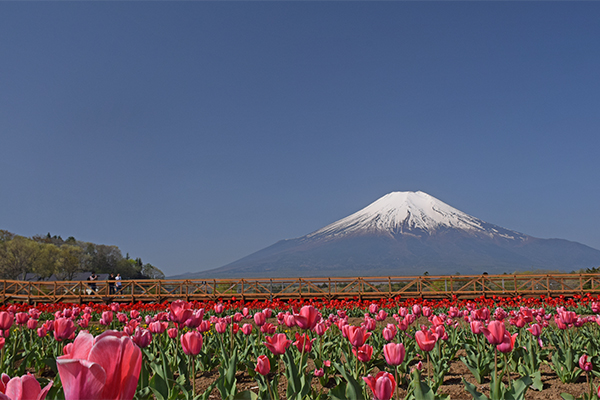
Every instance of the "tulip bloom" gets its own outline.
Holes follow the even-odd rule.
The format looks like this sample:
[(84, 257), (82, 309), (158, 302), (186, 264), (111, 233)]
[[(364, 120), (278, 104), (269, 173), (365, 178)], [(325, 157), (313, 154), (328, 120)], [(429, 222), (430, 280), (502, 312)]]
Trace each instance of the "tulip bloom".
[[(170, 304), (170, 310), (169, 319), (177, 324), (183, 324), (192, 317), (193, 312), (191, 309), (191, 305), (187, 302), (180, 300), (176, 300)], [(132, 318), (135, 318), (132, 310)]]
[(180, 339), (183, 350), (185, 354), (194, 356), (198, 355), (201, 351), (203, 342), (203, 337), (201, 333), (197, 331), (191, 331), (182, 335)]
[(244, 335), (249, 335), (251, 334), (253, 329), (253, 325), (249, 324), (244, 324), (241, 329)]
[(167, 333), (170, 338), (173, 339), (177, 338), (178, 334), (178, 329), (174, 327), (167, 330)]
[(46, 397), (53, 384), (52, 381), (42, 389), (39, 383), (35, 377), (29, 373), (20, 377), (15, 377), (11, 379), (6, 374), (2, 374), (2, 379), (0, 382), (0, 399), (5, 400), (26, 400), (31, 399), (40, 400), (44, 400)]
[(420, 330), (415, 333), (415, 338), (420, 349), (427, 352), (431, 351), (435, 346), (438, 339), (438, 335), (428, 330), (422, 331), (424, 330)]
[(346, 332), (348, 340), (349, 340), (353, 347), (357, 348), (362, 346), (365, 342), (371, 335), (371, 332), (367, 332), (366, 328), (349, 325)]
[(363, 378), (373, 393), (375, 400), (390, 400), (396, 388), (396, 382), (393, 376), (389, 373), (384, 371), (380, 371), (375, 377), (369, 376)]
[(16, 324), (21, 326), (27, 324), (27, 322), (29, 319), (29, 314), (22, 312), (15, 314), (15, 320)]
[(270, 363), (269, 359), (266, 355), (262, 355), (258, 357), (255, 369), (255, 371), (264, 376), (266, 376), (270, 371)]
[(0, 330), (4, 331), (9, 330), (12, 326), (14, 322), (14, 317), (9, 313), (5, 311), (1, 311), (3, 312), (0, 312)]
[(317, 339), (312, 339), (311, 341), (308, 335), (309, 334), (305, 334), (301, 335), (299, 333), (295, 333), (296, 341), (292, 344), (297, 347), (298, 351), (306, 353), (308, 353), (311, 351), (313, 342)]
[(265, 314), (261, 312), (256, 312), (258, 313), (254, 314), (254, 320), (256, 325), (260, 327), (261, 326), (263, 326), (266, 322), (266, 316)]
[(303, 306), (298, 314), (294, 314), (294, 318), (297, 326), (301, 329), (311, 330), (314, 328), (321, 318), (321, 315), (317, 309), (310, 305), (306, 306)]
[(590, 360), (589, 362), (589, 358), (588, 355), (585, 354), (581, 356), (579, 360), (579, 367), (583, 370), (587, 372), (591, 371), (594, 368)]
[(487, 327), (482, 327), (481, 330), (489, 343), (493, 345), (497, 345), (503, 342), (506, 330), (504, 322), (497, 321), (493, 321), (489, 323)]
[(68, 349), (69, 353), (57, 358), (58, 371), (63, 385), (66, 400), (91, 400), (95, 399), (112, 400), (131, 400), (135, 394), (141, 369), (142, 355), (138, 346), (123, 332), (107, 331), (95, 338), (88, 332), (82, 330)]
[(57, 341), (61, 341), (65, 339), (69, 339), (73, 336), (76, 329), (74, 322), (70, 319), (64, 318), (60, 318), (53, 321), (53, 326), (54, 336)]
[(504, 333), (503, 341), (499, 344), (497, 346), (498, 351), (502, 352), (503, 353), (508, 353), (512, 351), (514, 347), (515, 341), (518, 334), (519, 333), (516, 333), (511, 336), (509, 332), (508, 331)]
[(401, 343), (398, 344), (394, 343), (387, 343), (383, 348), (384, 355), (387, 363), (391, 366), (396, 366), (400, 365), (404, 361), (405, 355), (405, 346)]
[(371, 360), (373, 352), (373, 347), (367, 344), (364, 345), (360, 347), (352, 349), (353, 353), (357, 358), (360, 361), (365, 363)]
[(287, 336), (283, 333), (279, 333), (281, 334), (276, 334), (271, 337), (265, 336), (266, 342), (262, 343), (275, 355), (280, 355), (285, 353), (285, 352), (292, 342), (291, 340), (287, 339)]
[(145, 329), (141, 329), (138, 325), (135, 330), (134, 334), (131, 338), (135, 344), (141, 348), (145, 348), (145, 347), (149, 346), (152, 340), (152, 334), (149, 330)]

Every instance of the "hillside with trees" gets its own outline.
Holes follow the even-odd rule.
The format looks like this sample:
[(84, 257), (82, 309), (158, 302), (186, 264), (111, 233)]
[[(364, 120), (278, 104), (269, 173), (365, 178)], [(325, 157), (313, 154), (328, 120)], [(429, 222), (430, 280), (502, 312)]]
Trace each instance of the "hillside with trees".
[(64, 240), (59, 236), (48, 234), (46, 236), (38, 235), (28, 238), (0, 229), (0, 279), (27, 279), (46, 280), (52, 277), (58, 280), (73, 280), (80, 272), (94, 271), (98, 274), (106, 273), (121, 274), (123, 279), (163, 279), (164, 275), (162, 271), (149, 263), (144, 264), (140, 258), (131, 259), (128, 254), (124, 257), (117, 246), (97, 244), (89, 242), (80, 241), (71, 236)]

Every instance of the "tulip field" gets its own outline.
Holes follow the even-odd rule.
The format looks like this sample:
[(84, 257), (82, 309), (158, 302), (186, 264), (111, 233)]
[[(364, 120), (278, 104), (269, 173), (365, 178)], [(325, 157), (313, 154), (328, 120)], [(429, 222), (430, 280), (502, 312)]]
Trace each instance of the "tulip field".
[(0, 307), (0, 400), (41, 399), (159, 399), (288, 399), (292, 400), (401, 399), (598, 399), (600, 388), (600, 297), (587, 295), (570, 298), (495, 298), (430, 300), (393, 298), (378, 301), (309, 299), (289, 301), (245, 302), (241, 301), (189, 302), (178, 300), (171, 303), (151, 304), (134, 303), (101, 305), (47, 304), (10, 304)]

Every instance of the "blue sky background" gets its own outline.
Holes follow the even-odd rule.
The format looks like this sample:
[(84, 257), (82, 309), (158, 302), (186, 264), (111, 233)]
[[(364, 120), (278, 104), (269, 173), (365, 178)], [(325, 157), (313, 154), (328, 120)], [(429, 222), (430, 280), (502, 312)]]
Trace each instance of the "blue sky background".
[(570, 239), (600, 249), (600, 2), (93, 2), (0, 2), (0, 228), (27, 236), (50, 233), (98, 243), (118, 245), (122, 251), (159, 267), (168, 275), (219, 267), (283, 239), (301, 236), (346, 216), (391, 191), (422, 190), (463, 211), (494, 224), (538, 237)]

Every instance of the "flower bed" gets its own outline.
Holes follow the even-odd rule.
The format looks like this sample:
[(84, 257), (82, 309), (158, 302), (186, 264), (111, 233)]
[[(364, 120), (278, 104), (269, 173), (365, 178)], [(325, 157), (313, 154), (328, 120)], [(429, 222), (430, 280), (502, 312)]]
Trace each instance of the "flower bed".
[(469, 300), (403, 300), (399, 298), (365, 302), (355, 299), (328, 301), (316, 299), (285, 302), (177, 302), (158, 304), (122, 304), (78, 306), (67, 304), (30, 306), (19, 303), (2, 307), (0, 313), (1, 378), (0, 392), (14, 400), (19, 396), (18, 388), (30, 391), (33, 398), (160, 399), (277, 399), (413, 399), (474, 398), (529, 399), (556, 398), (597, 397), (598, 389), (594, 380), (600, 373), (600, 354), (599, 298), (588, 296), (571, 298), (496, 298)]

